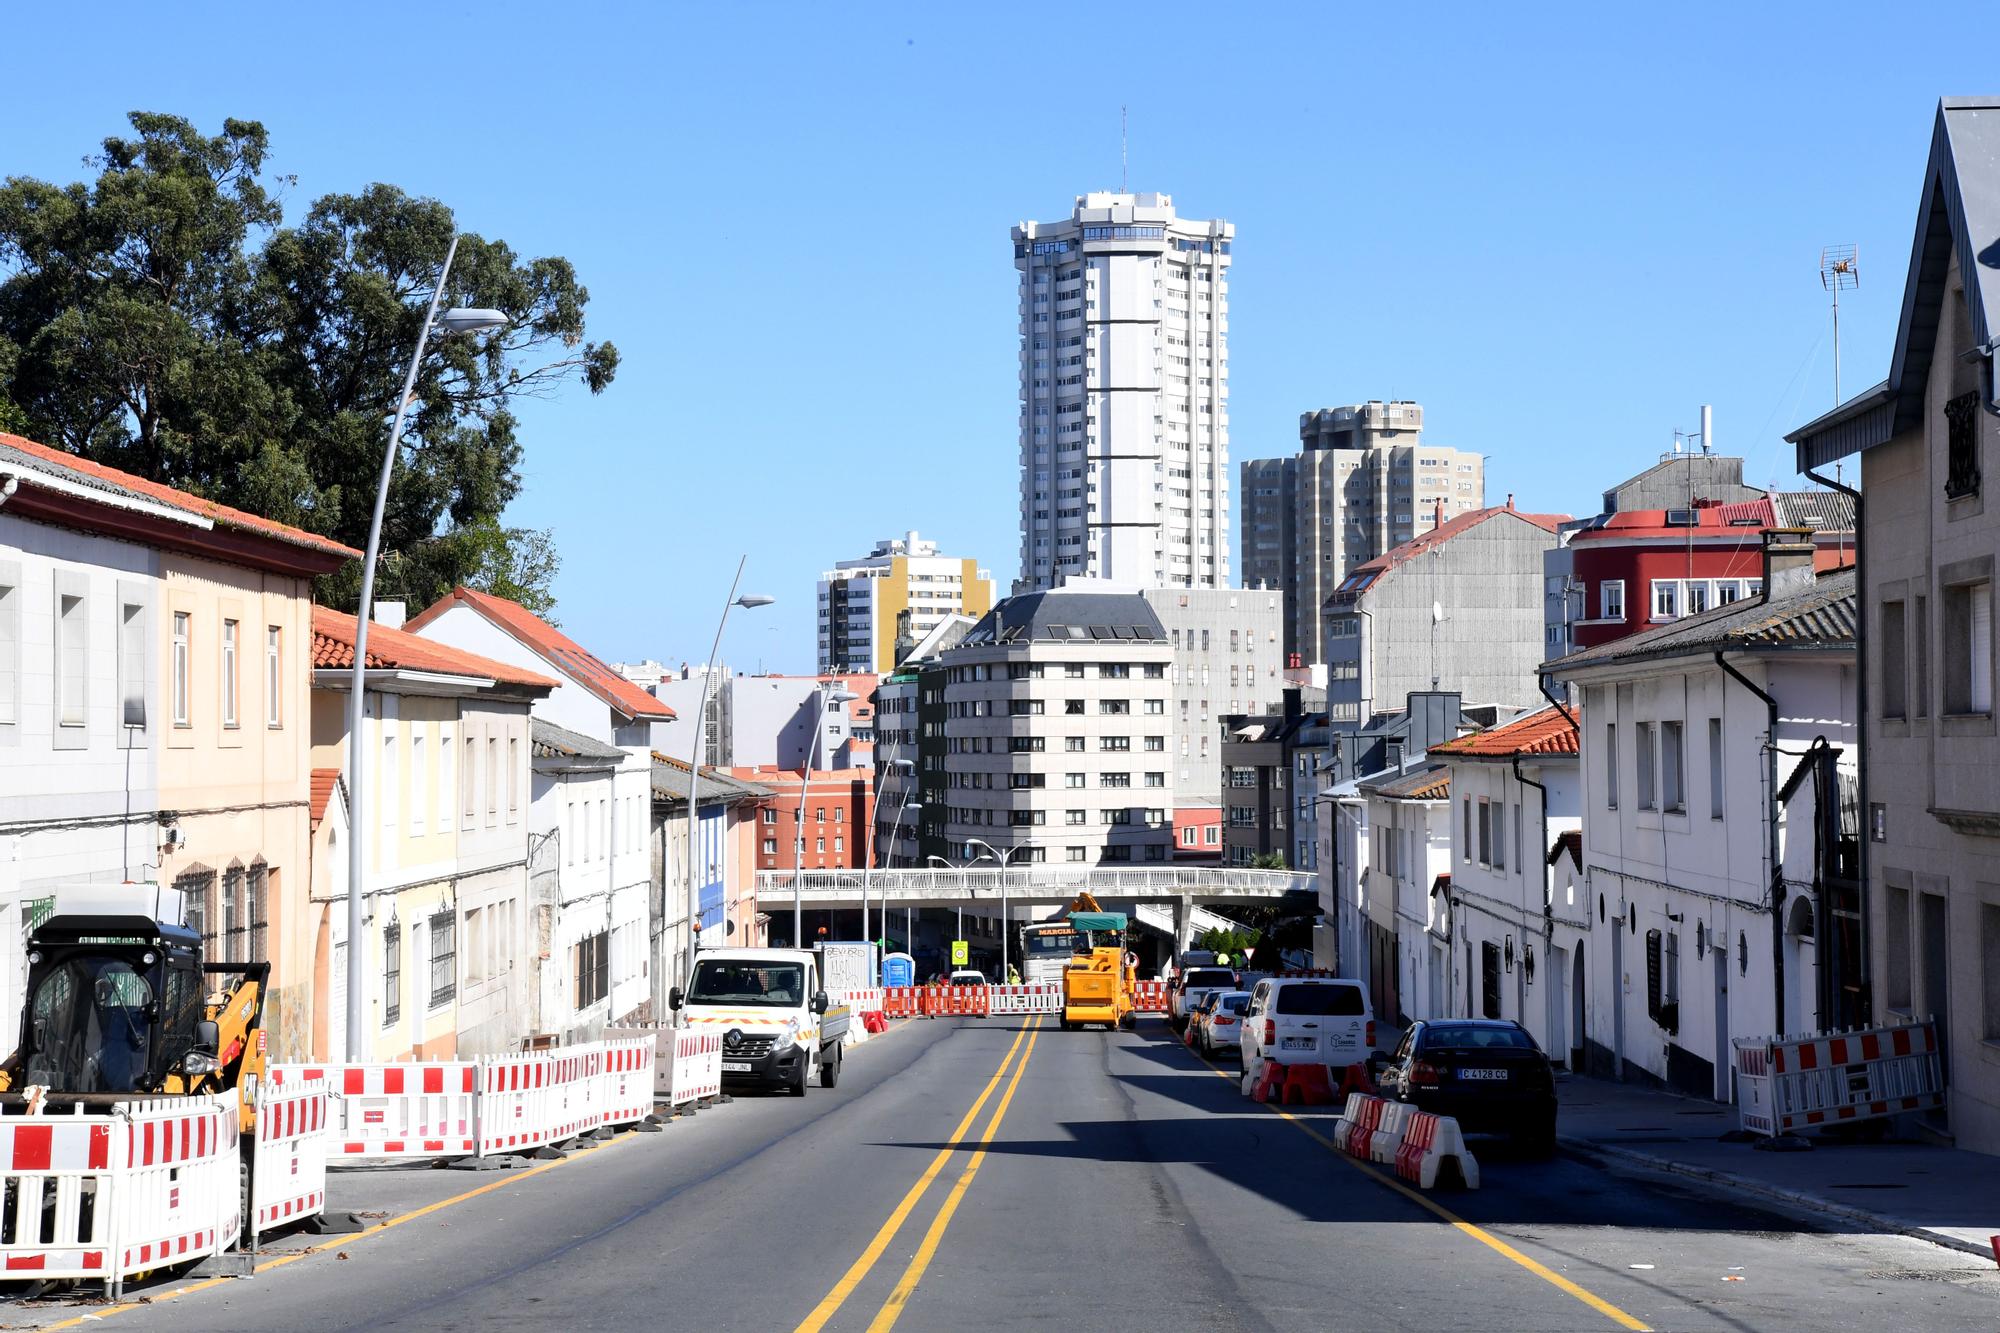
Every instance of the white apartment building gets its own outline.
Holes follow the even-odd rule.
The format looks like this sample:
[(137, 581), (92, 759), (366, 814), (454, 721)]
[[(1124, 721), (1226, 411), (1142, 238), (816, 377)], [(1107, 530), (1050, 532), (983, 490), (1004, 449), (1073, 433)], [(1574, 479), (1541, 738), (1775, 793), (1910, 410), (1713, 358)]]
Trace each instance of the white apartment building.
[(1163, 627), (1147, 601), (1135, 594), (1058, 589), (1008, 598), (991, 611), (939, 662), (945, 670), (945, 836), (957, 860), (982, 855), (981, 841), (1008, 855), (1009, 863), (1142, 863), (1167, 861), (1173, 841), (1175, 717), (1170, 707), (1172, 652)]
[(901, 538), (878, 541), (869, 557), (841, 562), (821, 576), (818, 586), (818, 662), (821, 673), (886, 673), (898, 666), (898, 642), (918, 642), (951, 615), (981, 616), (993, 606), (993, 577), (974, 560), (940, 555), (936, 542), (922, 540), (914, 529)]
[(1234, 228), (1230, 223), (1178, 218), (1168, 195), (1152, 193), (1091, 193), (1078, 197), (1070, 218), (1017, 224), (1012, 233), (1020, 286), (1021, 591), (1052, 588), (1063, 575), (1111, 578), (1144, 586), (1222, 587), (1229, 582), (1227, 279)]
[(1277, 710), (1284, 690), (1282, 643), (1285, 615), (1284, 595), (1274, 590), (1183, 588), (1145, 588), (1139, 591), (1163, 624), (1174, 656), (1169, 671), (1176, 731), (1174, 758), (1175, 790), (1185, 804), (1218, 804), (1222, 785), (1222, 718)]

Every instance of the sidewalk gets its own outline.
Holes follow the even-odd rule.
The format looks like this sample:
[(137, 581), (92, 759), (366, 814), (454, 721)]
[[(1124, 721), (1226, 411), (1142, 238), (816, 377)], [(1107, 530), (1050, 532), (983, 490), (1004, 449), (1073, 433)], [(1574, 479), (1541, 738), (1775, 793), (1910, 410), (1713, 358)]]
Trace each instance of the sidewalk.
[(1815, 1136), (1810, 1152), (1769, 1152), (1719, 1138), (1738, 1127), (1736, 1108), (1656, 1090), (1580, 1076), (1558, 1074), (1559, 1138), (1566, 1148), (1689, 1176), (1759, 1195), (1877, 1231), (1901, 1233), (1989, 1258), (1994, 1254), (1990, 1237), (2000, 1233), (2000, 1157), (1911, 1142), (1851, 1143)]

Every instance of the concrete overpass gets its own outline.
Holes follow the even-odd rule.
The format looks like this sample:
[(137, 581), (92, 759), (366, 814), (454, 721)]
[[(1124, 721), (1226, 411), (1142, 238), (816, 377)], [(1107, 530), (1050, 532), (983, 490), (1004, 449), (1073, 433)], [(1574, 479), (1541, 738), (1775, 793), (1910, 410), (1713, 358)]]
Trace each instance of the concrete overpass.
[(1167, 866), (1125, 868), (1039, 865), (1010, 868), (827, 870), (758, 872), (756, 886), (759, 911), (775, 914), (789, 911), (796, 900), (802, 909), (859, 909), (865, 899), (871, 907), (951, 908), (973, 904), (1047, 908), (1065, 905), (1086, 890), (1109, 908), (1130, 904), (1139, 924), (1173, 934), (1176, 950), (1187, 947), (1193, 932), (1230, 924), (1204, 909), (1219, 906), (1268, 904), (1293, 891), (1317, 893), (1314, 873), (1215, 867)]

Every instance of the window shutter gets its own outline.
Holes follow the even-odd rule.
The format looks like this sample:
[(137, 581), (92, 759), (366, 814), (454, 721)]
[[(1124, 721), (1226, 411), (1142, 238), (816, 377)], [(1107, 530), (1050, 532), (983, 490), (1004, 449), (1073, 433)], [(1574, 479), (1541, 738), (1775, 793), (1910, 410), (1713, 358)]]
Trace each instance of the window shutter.
[(1990, 712), (1992, 708), (1992, 600), (1990, 583), (1982, 583), (1971, 590), (1969, 613), (1970, 632), (1969, 637), (1969, 711), (1976, 713)]

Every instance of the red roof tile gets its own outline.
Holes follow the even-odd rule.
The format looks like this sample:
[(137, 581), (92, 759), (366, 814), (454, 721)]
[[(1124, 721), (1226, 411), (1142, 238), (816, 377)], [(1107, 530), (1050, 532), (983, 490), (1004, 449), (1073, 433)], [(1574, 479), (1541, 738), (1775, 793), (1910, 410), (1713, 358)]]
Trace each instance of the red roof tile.
[(323, 818), (340, 776), (339, 768), (313, 768), (310, 775), (309, 827), (316, 829)]
[[(399, 669), (490, 679), (503, 684), (550, 689), (557, 688), (557, 680), (379, 624), (369, 626), (367, 664), (368, 668)], [(327, 608), (314, 607), (312, 665), (317, 669), (351, 669), (353, 664), (356, 617)]]
[(1432, 748), (1431, 754), (1446, 757), (1474, 757), (1507, 758), (1515, 756), (1560, 754), (1575, 755), (1579, 753), (1578, 727), (1554, 707), (1550, 706), (1501, 726), (1463, 736)]
[(1516, 510), (1506, 505), (1480, 509), (1457, 515), (1438, 526), (1356, 567), (1350, 576), (1367, 572), (1382, 572), (1395, 567), (1497, 516), (1511, 515), (1552, 533), (1563, 523), (1570, 521), (1570, 515), (1532, 513)]
[(136, 475), (117, 470), (19, 436), (0, 432), (0, 444), (76, 481), (152, 501), (207, 520), (219, 526), (239, 529), (324, 553), (358, 559), (363, 553), (332, 539), (209, 500)]
[(515, 602), (461, 586), (409, 621), (406, 628), (415, 633), (457, 603), (468, 606), (542, 656), (548, 663), (625, 716), (633, 719), (672, 720), (676, 715), (671, 708), (625, 678), (556, 629)]

